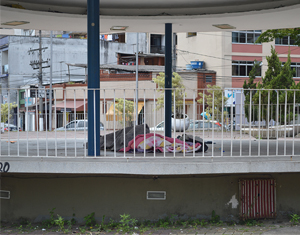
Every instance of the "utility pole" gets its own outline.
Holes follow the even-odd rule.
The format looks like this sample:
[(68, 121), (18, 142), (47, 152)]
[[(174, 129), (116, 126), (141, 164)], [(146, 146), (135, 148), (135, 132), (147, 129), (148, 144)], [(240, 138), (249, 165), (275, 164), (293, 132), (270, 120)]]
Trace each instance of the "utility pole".
[(43, 128), (43, 119), (44, 121), (43, 115), (44, 111), (43, 110), (43, 99), (45, 96), (45, 90), (43, 86), (42, 85), (43, 78), (42, 77), (42, 69), (50, 67), (49, 65), (43, 67), (43, 63), (47, 63), (48, 65), (49, 59), (45, 61), (42, 60), (42, 51), (48, 48), (49, 47), (46, 47), (42, 48), (42, 43), (41, 30), (39, 30), (39, 48), (37, 49), (30, 49), (28, 52), (33, 54), (36, 51), (38, 51), (39, 59), (37, 60), (30, 61), (30, 65), (34, 68), (32, 69), (39, 69), (38, 77), (39, 85), (38, 91), (39, 103), (39, 130), (41, 131), (45, 130)]
[(52, 75), (53, 69), (52, 71), (53, 61), (52, 63), (53, 59), (53, 33), (51, 30), (50, 39), (50, 96), (49, 101), (50, 99), (49, 114), (49, 130), (52, 131)]
[[(39, 80), (39, 92), (42, 93), (41, 88), (42, 90), (42, 49), (41, 51), (42, 45), (41, 30), (39, 30), (39, 72), (38, 76)], [(42, 131), (43, 131), (43, 99), (41, 94), (39, 97), (39, 130)]]
[(172, 53), (173, 57), (173, 64), (172, 62), (173, 68), (173, 72), (176, 72), (177, 54), (176, 48), (177, 44), (177, 37), (176, 33), (173, 33), (173, 55)]

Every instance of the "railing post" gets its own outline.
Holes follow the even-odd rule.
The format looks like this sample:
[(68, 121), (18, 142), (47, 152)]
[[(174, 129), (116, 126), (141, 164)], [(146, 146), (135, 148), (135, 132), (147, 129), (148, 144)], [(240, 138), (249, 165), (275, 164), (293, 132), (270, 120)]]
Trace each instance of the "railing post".
[[(100, 90), (99, 92), (100, 84), (100, 62), (99, 55), (100, 57), (99, 46), (99, 0), (88, 0), (87, 10), (88, 34), (88, 95), (88, 154), (90, 156), (100, 156), (100, 108), (99, 104), (100, 100)], [(94, 118), (94, 109), (95, 111), (95, 121)], [(98, 144), (94, 145), (95, 141)]]
[(172, 89), (171, 91), (172, 85), (172, 24), (170, 23), (166, 23), (165, 26), (165, 136), (170, 137), (171, 137), (171, 125), (172, 105)]

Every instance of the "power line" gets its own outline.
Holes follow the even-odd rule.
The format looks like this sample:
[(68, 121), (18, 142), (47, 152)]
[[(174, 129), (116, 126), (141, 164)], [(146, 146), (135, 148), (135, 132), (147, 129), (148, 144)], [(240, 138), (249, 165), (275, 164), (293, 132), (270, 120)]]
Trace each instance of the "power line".
[(204, 54), (192, 52), (184, 50), (178, 49), (176, 50), (182, 52), (183, 52), (191, 54), (199, 55), (203, 56), (217, 59), (226, 60), (233, 61), (231, 59), (227, 59), (220, 57), (212, 56)]

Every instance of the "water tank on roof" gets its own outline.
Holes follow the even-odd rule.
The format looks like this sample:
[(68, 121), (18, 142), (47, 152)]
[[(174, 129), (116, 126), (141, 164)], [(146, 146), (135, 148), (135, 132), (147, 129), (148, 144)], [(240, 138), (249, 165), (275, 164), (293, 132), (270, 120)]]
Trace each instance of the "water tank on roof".
[(191, 61), (192, 70), (193, 69), (202, 69), (203, 67), (203, 65), (204, 61)]
[(192, 70), (192, 65), (190, 64), (186, 64), (186, 70)]

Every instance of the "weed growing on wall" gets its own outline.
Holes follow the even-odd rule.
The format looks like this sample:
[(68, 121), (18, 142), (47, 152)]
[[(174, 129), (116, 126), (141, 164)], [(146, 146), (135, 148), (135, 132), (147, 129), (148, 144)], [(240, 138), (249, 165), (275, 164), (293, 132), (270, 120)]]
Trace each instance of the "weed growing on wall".
[(89, 227), (90, 226), (94, 226), (96, 223), (95, 217), (93, 216), (95, 216), (95, 212), (92, 212), (92, 213), (84, 217), (85, 225)]
[(297, 225), (299, 223), (300, 217), (298, 214), (291, 214), (290, 217), (291, 218), (290, 221), (292, 224), (293, 225)]
[[(218, 229), (220, 225), (227, 227), (228, 231), (234, 230), (238, 232), (261, 232), (276, 228), (273, 224), (266, 226), (259, 221), (251, 219), (239, 221), (242, 224), (238, 224), (234, 221), (227, 222), (227, 225), (222, 222), (219, 215), (213, 210), (209, 220), (182, 217), (175, 214), (153, 221), (147, 220), (139, 221), (128, 214), (122, 214), (117, 222), (113, 219), (107, 220), (105, 214), (98, 224), (96, 221), (94, 212), (84, 217), (84, 224), (80, 224), (76, 223), (74, 213), (72, 219), (68, 220), (58, 214), (54, 215), (56, 209), (54, 208), (50, 210), (50, 218), (42, 222), (43, 227), (39, 224), (32, 225), (27, 219), (19, 220), (20, 223), (10, 224), (9, 229), (7, 225), (1, 224), (1, 230), (10, 233), (45, 234), (55, 232), (69, 234), (75, 233), (82, 234), (103, 234), (107, 233), (132, 234), (140, 234), (177, 233), (201, 233), (203, 228), (211, 230)], [(289, 216), (289, 222), (287, 221), (285, 226), (295, 225), (299, 223), (300, 217), (298, 214), (293, 214)]]
[(223, 221), (220, 220), (220, 216), (216, 214), (214, 210), (213, 209), (211, 218), (210, 223), (213, 225), (222, 225)]
[(49, 228), (55, 225), (54, 216), (54, 210), (57, 208), (53, 208), (49, 210), (50, 215), (50, 219), (46, 220), (42, 222), (42, 226), (45, 228)]
[(125, 233), (129, 232), (134, 229), (137, 223), (137, 220), (133, 218), (132, 217), (131, 219), (129, 214), (124, 214), (119, 216), (121, 217), (120, 223), (118, 227), (118, 231), (124, 233)]

